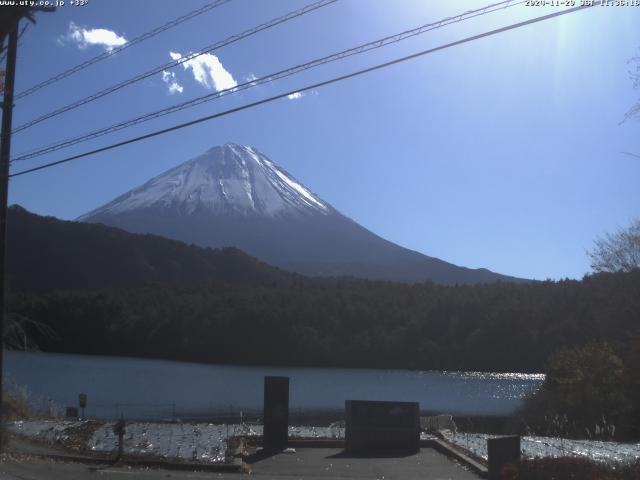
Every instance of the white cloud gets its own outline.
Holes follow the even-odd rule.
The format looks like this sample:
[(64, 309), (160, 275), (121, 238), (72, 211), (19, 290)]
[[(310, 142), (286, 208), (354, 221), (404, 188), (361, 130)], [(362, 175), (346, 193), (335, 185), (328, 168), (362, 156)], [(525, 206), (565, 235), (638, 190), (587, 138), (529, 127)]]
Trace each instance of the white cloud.
[(181, 94), (184, 90), (183, 86), (178, 83), (176, 79), (175, 73), (163, 70), (162, 73), (162, 79), (165, 84), (167, 84), (168, 90), (170, 94), (180, 93)]
[(70, 22), (67, 34), (58, 38), (58, 43), (63, 44), (67, 42), (75, 43), (80, 49), (84, 49), (92, 45), (102, 46), (105, 50), (110, 51), (114, 48), (124, 45), (127, 41), (124, 37), (119, 35), (113, 31), (101, 28), (89, 29), (80, 27), (73, 22)]
[(246, 82), (253, 86), (253, 85), (258, 84), (254, 81), (258, 79), (258, 77), (252, 73), (251, 73), (245, 77), (245, 82)]
[(319, 94), (317, 90), (309, 90), (311, 91), (302, 92), (300, 91), (287, 95), (287, 98), (291, 100), (296, 100), (306, 96), (318, 96)]
[[(181, 63), (185, 71), (191, 69), (195, 80), (202, 85), (209, 89), (213, 88), (217, 91), (233, 88), (237, 86), (237, 82), (229, 72), (224, 67), (217, 57), (212, 54), (205, 54), (194, 56), (198, 54), (190, 54), (185, 61)], [(170, 56), (175, 62), (184, 58), (180, 53), (173, 52), (169, 52)]]

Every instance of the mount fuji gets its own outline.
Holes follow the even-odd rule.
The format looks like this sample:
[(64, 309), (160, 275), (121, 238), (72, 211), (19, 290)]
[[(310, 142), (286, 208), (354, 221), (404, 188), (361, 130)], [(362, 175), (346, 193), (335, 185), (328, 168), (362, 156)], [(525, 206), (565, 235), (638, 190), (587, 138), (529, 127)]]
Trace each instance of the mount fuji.
[(253, 147), (228, 143), (212, 148), (203, 154), (153, 178), (143, 185), (80, 217), (79, 221), (105, 224), (136, 233), (151, 233), (206, 247), (235, 246), (260, 259), (284, 269), (315, 276), (332, 276), (343, 275), (374, 279), (410, 282), (432, 281), (443, 284), (463, 284), (499, 281), (523, 281), (482, 269), (464, 268), (399, 246), (378, 236), (342, 214)]

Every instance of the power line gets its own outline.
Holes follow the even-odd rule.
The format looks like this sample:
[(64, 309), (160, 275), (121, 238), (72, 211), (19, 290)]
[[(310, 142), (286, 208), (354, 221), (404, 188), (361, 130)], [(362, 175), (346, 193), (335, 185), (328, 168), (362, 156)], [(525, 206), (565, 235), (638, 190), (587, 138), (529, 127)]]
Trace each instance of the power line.
[(186, 56), (174, 61), (172, 61), (119, 83), (86, 97), (27, 122), (15, 128), (12, 133), (17, 133), (37, 124), (96, 100), (142, 80), (166, 70), (173, 68), (188, 61), (210, 52), (216, 50), (270, 28), (336, 2), (338, 0), (319, 0), (300, 9), (296, 10), (240, 33), (236, 34), (216, 43), (206, 47), (198, 52)]
[(74, 74), (90, 66), (114, 55), (128, 48), (155, 36), (180, 24), (209, 11), (232, 0), (217, 0), (177, 18), (138, 36), (120, 46), (105, 52), (75, 66), (39, 83), (16, 95), (15, 99), (24, 98), (47, 86), (57, 82)]
[(153, 112), (149, 113), (100, 129), (96, 130), (16, 156), (13, 161), (27, 160), (109, 134), (171, 113), (190, 108), (221, 97), (294, 75), (306, 70), (385, 46), (455, 23), (482, 15), (525, 3), (525, 0), (508, 0), (469, 11), (393, 35), (389, 36), (301, 64), (245, 82), (236, 86), (205, 95)]
[(292, 90), (254, 102), (242, 105), (228, 110), (203, 117), (133, 138), (56, 161), (10, 174), (9, 177), (14, 177), (45, 169), (75, 160), (161, 135), (197, 124), (242, 111), (286, 97), (294, 93), (316, 89), (328, 85), (375, 71), (439, 51), (525, 26), (592, 7), (598, 4), (586, 4), (513, 24), (422, 51), (350, 73), (327, 80)]

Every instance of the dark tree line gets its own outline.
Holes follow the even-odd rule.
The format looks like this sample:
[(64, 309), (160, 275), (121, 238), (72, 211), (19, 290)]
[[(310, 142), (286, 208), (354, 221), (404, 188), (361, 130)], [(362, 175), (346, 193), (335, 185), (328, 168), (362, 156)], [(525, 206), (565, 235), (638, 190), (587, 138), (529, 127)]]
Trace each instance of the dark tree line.
[(182, 288), (158, 284), (145, 287), (80, 292), (59, 291), (43, 294), (13, 293), (9, 314), (26, 318), (55, 332), (55, 337), (35, 330), (29, 334), (46, 351), (137, 356), (217, 363), (252, 364), (539, 372), (552, 352), (564, 347), (583, 345), (594, 340), (608, 340), (617, 351), (625, 352), (633, 338), (640, 334), (640, 270), (624, 273), (605, 273), (587, 277), (581, 281), (542, 282), (530, 284), (499, 283), (473, 286), (448, 287), (431, 284), (410, 285), (342, 279), (328, 279), (274, 287), (213, 283), (205, 287)]

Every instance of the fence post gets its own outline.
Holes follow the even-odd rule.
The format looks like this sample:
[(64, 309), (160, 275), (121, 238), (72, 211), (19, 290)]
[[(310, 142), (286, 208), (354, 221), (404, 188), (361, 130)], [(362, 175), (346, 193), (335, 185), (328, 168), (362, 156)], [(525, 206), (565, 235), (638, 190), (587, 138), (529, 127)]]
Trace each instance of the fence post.
[(521, 440), (520, 436), (505, 436), (501, 437), (487, 439), (488, 467), (488, 476), (489, 480), (498, 480), (502, 478), (501, 473), (502, 467), (507, 464), (516, 464), (520, 461), (521, 453)]
[(263, 426), (263, 448), (267, 451), (281, 451), (285, 449), (288, 441), (289, 409), (289, 377), (264, 376), (264, 394), (263, 413), (264, 417)]

